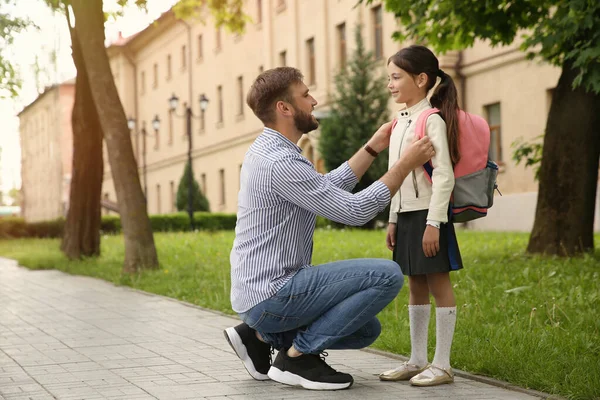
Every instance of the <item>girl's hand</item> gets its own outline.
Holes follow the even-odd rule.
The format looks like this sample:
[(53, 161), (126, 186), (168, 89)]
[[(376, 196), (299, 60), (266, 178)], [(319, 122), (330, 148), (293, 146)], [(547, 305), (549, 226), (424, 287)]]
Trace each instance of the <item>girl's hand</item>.
[(422, 244), (423, 242), (423, 250), (426, 257), (434, 257), (439, 251), (439, 236), (440, 234), (439, 229), (430, 225), (427, 225), (424, 234)]
[(388, 225), (386, 237), (386, 242), (387, 248), (391, 251), (393, 251), (395, 247), (396, 237), (396, 230), (397, 224), (395, 223), (389, 223)]

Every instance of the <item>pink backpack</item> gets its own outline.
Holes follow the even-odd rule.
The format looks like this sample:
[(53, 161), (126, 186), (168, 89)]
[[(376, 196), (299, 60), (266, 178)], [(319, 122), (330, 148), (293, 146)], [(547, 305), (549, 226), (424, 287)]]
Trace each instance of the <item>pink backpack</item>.
[[(460, 161), (454, 166), (455, 186), (451, 198), (449, 215), (452, 222), (465, 222), (487, 216), (487, 210), (493, 206), (494, 190), (498, 190), (496, 179), (499, 166), (488, 158), (490, 143), (490, 129), (488, 123), (482, 117), (459, 110), (458, 115)], [(422, 138), (426, 133), (426, 120), (430, 115), (441, 112), (437, 109), (433, 108), (422, 112), (416, 121), (415, 134), (417, 138)], [(430, 161), (423, 165), (426, 176), (430, 182), (433, 171), (433, 167)]]

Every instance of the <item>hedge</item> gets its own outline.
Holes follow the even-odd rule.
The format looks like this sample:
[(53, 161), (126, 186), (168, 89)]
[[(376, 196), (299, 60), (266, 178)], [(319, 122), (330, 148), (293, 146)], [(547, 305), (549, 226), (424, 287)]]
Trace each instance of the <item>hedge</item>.
[[(0, 218), (0, 238), (23, 238), (27, 237), (44, 238), (52, 238), (61, 237), (63, 232), (65, 221), (63, 218), (49, 221), (30, 223), (26, 223), (23, 218), (13, 217)], [(231, 230), (235, 228), (236, 218), (235, 214), (197, 212), (194, 214), (195, 224), (195, 229), (200, 230)], [(187, 213), (173, 213), (175, 214), (151, 215), (150, 218), (151, 225), (154, 232), (181, 231), (189, 230), (190, 225)], [(103, 216), (101, 223), (101, 232), (107, 234), (116, 234), (121, 232), (121, 222), (119, 216)]]
[[(53, 238), (62, 237), (65, 222), (63, 218), (50, 221), (31, 223), (26, 223), (23, 218), (15, 217), (0, 218), (0, 239), (15, 238)], [(201, 212), (194, 213), (195, 229), (204, 231), (231, 230), (235, 229), (236, 219), (236, 214)], [(187, 213), (182, 212), (171, 214), (151, 215), (150, 220), (153, 232), (185, 231), (189, 230), (189, 218)], [(106, 234), (117, 234), (121, 232), (121, 221), (118, 215), (102, 216), (101, 225), (101, 233)], [(316, 228), (339, 228), (344, 226), (332, 222), (318, 215), (316, 222)]]

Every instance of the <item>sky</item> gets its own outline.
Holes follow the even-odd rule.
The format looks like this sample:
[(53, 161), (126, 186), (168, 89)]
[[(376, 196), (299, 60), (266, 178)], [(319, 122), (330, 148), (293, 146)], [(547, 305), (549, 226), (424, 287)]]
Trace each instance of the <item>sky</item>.
[[(8, 50), (10, 59), (17, 67), (23, 82), (23, 86), (17, 99), (0, 99), (0, 122), (2, 126), (0, 133), (0, 191), (7, 193), (12, 187), (21, 188), (20, 170), (19, 121), (17, 114), (28, 104), (35, 100), (44, 87), (73, 78), (77, 74), (71, 58), (70, 40), (65, 16), (53, 13), (41, 0), (19, 0), (16, 6), (6, 9), (11, 15), (29, 18), (39, 29), (32, 28), (19, 34), (14, 43)], [(147, 12), (131, 6), (124, 9), (124, 15), (117, 20), (108, 21), (105, 25), (107, 41), (114, 40), (120, 31), (125, 38), (143, 29), (163, 12), (168, 10), (177, 0), (148, 0)], [(105, 11), (116, 11), (118, 7), (115, 0), (104, 0)], [(41, 71), (36, 79), (35, 69), (36, 59)], [(51, 53), (56, 53), (56, 62), (52, 61)]]

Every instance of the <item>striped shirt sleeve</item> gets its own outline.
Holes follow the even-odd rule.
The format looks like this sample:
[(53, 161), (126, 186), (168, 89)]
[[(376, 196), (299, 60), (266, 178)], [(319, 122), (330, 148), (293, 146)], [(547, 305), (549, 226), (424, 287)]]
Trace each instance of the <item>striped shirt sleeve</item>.
[(351, 169), (347, 166), (329, 176), (318, 173), (310, 163), (302, 158), (289, 158), (276, 162), (273, 166), (271, 180), (273, 191), (281, 197), (294, 204), (313, 213), (343, 224), (354, 226), (364, 225), (384, 209), (390, 200), (390, 191), (382, 182), (378, 181), (358, 193), (353, 194), (334, 184), (334, 181), (344, 187), (344, 182), (351, 183), (349, 178), (345, 179), (347, 173), (346, 168)]
[(359, 180), (358, 179), (350, 167), (348, 163), (349, 162), (345, 162), (337, 168), (324, 175), (331, 183), (337, 187), (349, 192), (355, 187)]

